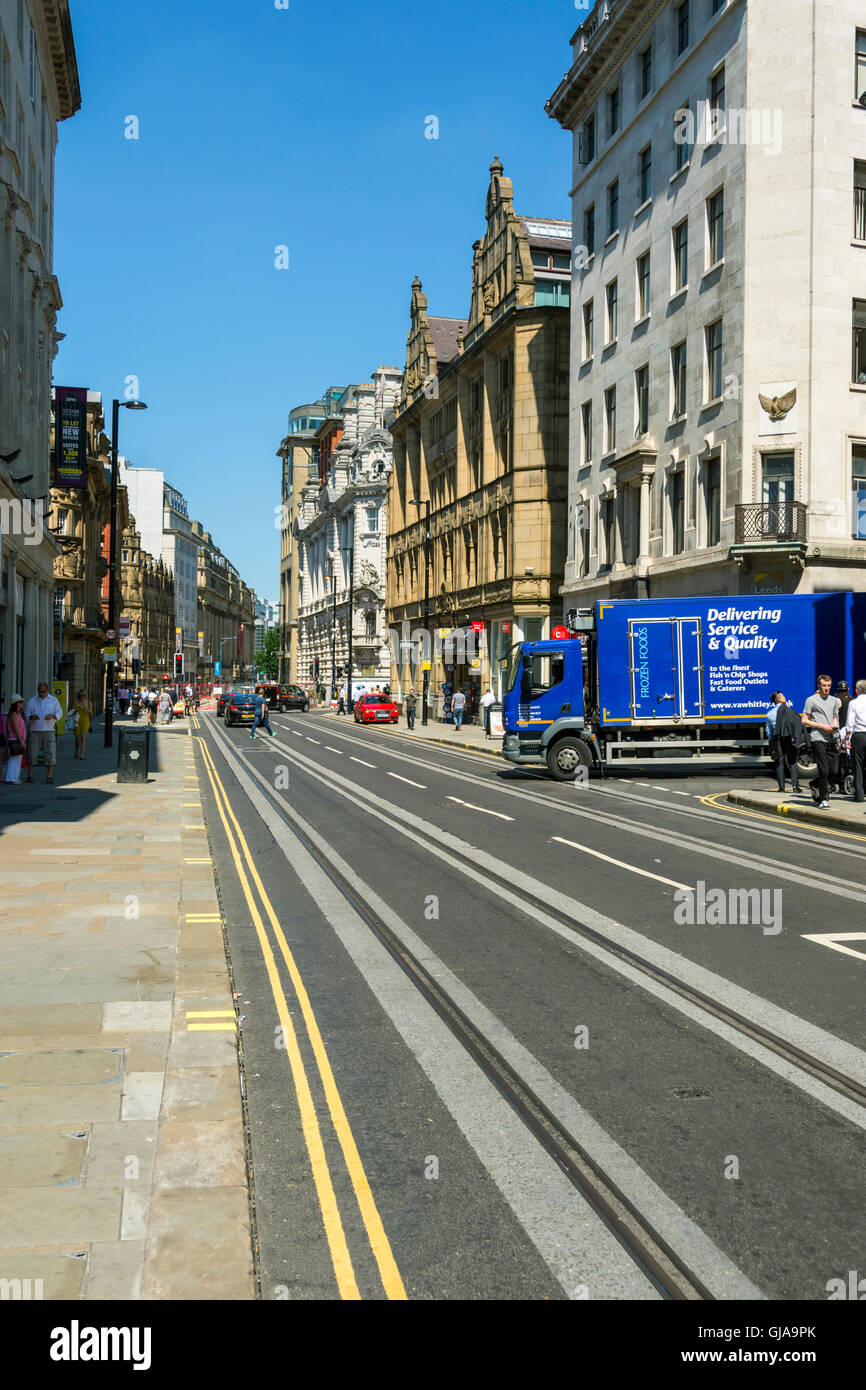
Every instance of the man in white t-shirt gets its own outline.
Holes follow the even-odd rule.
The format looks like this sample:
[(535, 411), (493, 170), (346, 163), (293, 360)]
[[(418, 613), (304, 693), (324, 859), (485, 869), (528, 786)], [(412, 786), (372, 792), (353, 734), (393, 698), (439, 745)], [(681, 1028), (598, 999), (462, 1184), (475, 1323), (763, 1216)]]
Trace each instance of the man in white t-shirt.
[(56, 764), (56, 725), (63, 715), (62, 707), (56, 697), (50, 693), (48, 685), (44, 682), (39, 684), (36, 696), (27, 701), (24, 710), (24, 718), (28, 733), (27, 751), (28, 783), (33, 781), (32, 772), (40, 751), (44, 753), (46, 768), (46, 782), (50, 784), (53, 780), (53, 771)]

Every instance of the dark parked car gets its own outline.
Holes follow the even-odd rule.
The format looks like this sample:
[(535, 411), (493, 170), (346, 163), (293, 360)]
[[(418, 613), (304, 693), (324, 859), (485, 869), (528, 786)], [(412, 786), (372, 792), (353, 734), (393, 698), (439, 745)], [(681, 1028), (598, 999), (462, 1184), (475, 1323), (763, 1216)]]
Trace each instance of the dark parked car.
[(309, 708), (309, 698), (305, 691), (298, 685), (279, 685), (273, 682), (261, 683), (255, 687), (256, 694), (261, 694), (267, 702), (268, 708), (282, 712), (294, 709), (306, 712)]
[(225, 708), (224, 718), (227, 726), (232, 726), (238, 723), (252, 724), (255, 718), (256, 702), (256, 697), (253, 693), (230, 692)]

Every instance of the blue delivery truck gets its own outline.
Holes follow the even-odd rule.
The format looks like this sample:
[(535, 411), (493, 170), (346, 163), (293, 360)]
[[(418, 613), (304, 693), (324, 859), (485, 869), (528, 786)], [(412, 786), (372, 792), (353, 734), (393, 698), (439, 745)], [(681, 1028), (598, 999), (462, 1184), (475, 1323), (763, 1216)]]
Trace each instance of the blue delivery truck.
[(766, 755), (763, 718), (777, 689), (801, 712), (820, 672), (852, 682), (866, 676), (866, 594), (828, 594), (703, 597), (695, 599), (600, 600), (586, 610), (571, 610), (551, 640), (521, 643), (503, 658), (503, 756), (513, 764), (545, 765), (556, 780), (571, 780), (584, 768), (684, 760), (749, 765)]

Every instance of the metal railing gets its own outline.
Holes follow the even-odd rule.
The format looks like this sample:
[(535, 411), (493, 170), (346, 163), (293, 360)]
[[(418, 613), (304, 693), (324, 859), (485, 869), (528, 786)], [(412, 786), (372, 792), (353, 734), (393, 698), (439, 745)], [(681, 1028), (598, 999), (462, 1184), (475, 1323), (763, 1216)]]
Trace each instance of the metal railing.
[(806, 505), (795, 500), (773, 503), (736, 504), (735, 509), (735, 544), (754, 542), (794, 543), (806, 541)]

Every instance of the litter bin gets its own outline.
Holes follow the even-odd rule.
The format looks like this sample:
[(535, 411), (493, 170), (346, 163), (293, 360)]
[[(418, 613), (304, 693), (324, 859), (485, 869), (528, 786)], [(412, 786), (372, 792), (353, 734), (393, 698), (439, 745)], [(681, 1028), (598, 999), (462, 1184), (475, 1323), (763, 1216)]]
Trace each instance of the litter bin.
[(149, 769), (150, 728), (125, 727), (118, 731), (118, 749), (117, 782), (147, 782)]

